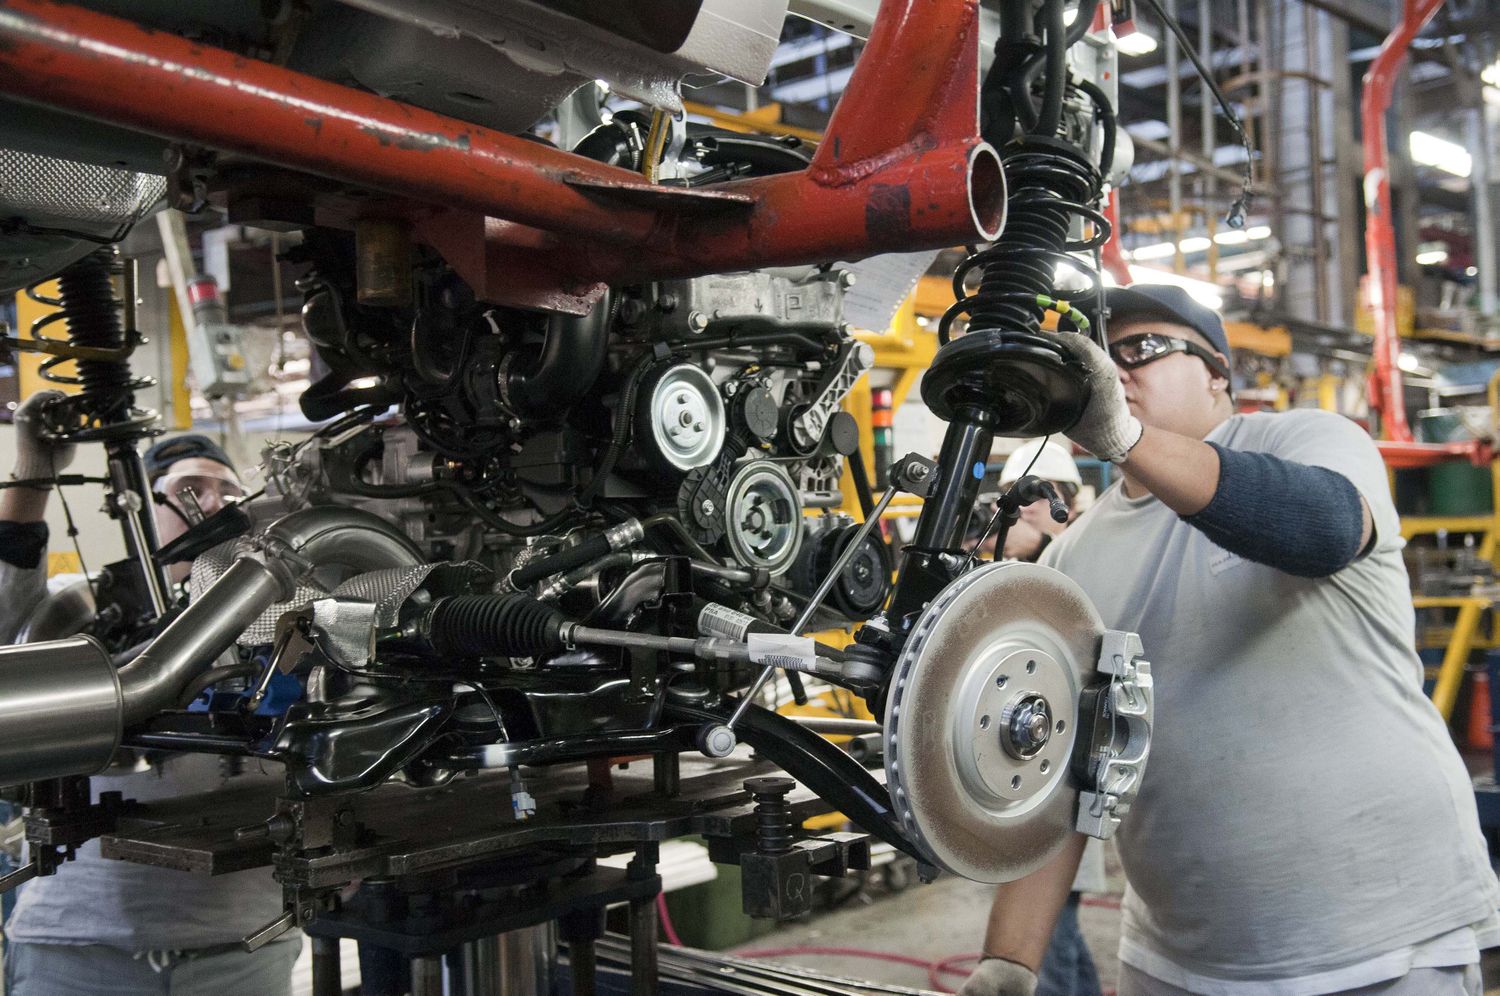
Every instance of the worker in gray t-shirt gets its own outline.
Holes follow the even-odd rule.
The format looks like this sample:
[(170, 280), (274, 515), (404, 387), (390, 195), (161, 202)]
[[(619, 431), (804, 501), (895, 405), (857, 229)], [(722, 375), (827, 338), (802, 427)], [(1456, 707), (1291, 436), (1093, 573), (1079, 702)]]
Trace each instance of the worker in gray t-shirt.
[[(1124, 476), (1042, 556), (1087, 591), (1108, 626), (1139, 632), (1156, 676), (1156, 715), (1150, 766), (1117, 839), (1128, 884), (1123, 913), (1119, 996), (1288, 996), (1377, 991), (1384, 996), (1479, 996), (1479, 950), (1500, 942), (1499, 891), (1482, 837), (1468, 775), (1442, 719), (1423, 693), (1403, 546), (1382, 460), (1368, 436), (1350, 420), (1322, 411), (1236, 415), (1231, 400), (1227, 339), (1218, 316), (1173, 287), (1110, 290), (1110, 356), (1079, 334), (1058, 337), (1090, 373), (1092, 399), (1070, 436), (1081, 447), (1120, 466)], [(1016, 996), (1034, 991), (1036, 967), (1082, 848), (1081, 836), (1056, 861), (1024, 880), (999, 887), (986, 938), (986, 957), (961, 991), (969, 996)]]
[[(88, 842), (53, 875), (22, 885), (16, 907), (5, 927), (5, 992), (11, 996), (144, 996), (167, 993), (177, 996), (274, 996), (291, 992), (291, 970), (302, 945), (298, 933), (249, 954), (242, 950), (241, 939), (282, 913), (282, 890), (265, 868), (212, 877), (102, 858), (97, 840)], [(51, 484), (0, 488), (0, 643), (15, 641), (30, 616), (48, 597), (45, 555), (49, 537), (44, 515)], [(224, 451), (204, 436), (187, 435), (156, 443), (143, 458), (157, 498), (154, 508), (160, 538), (165, 543), (187, 529), (186, 499), (207, 515), (217, 511), (226, 496), (241, 494), (240, 482)], [(209, 755), (139, 756), (123, 750), (114, 767), (91, 780), (92, 793), (117, 790), (126, 798), (145, 802), (266, 780), (277, 782), (280, 771), (251, 764), (238, 772)], [(16, 480), (43, 482), (61, 474), (74, 456), (74, 446), (54, 444), (37, 431), (40, 409), (58, 394), (49, 390), (33, 396), (15, 412)], [(182, 579), (182, 569), (174, 567), (173, 581)]]

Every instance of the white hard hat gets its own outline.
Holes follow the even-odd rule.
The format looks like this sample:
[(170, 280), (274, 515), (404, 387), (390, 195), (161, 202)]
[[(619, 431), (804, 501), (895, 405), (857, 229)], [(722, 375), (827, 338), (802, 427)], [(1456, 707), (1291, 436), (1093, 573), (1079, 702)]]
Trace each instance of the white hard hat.
[(1027, 473), (1052, 482), (1061, 482), (1081, 486), (1082, 480), (1075, 461), (1067, 449), (1057, 443), (1040, 438), (1027, 441), (1014, 451), (1007, 459), (1002, 469), (999, 482), (1001, 487), (1009, 486)]

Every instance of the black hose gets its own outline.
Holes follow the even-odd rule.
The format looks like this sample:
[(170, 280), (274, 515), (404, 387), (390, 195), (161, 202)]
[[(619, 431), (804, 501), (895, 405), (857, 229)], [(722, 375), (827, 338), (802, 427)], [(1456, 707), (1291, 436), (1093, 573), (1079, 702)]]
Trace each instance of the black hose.
[(637, 363), (628, 376), (615, 413), (611, 443), (589, 483), (579, 495), (578, 505), (586, 509), (590, 506), (612, 471), (628, 442), (635, 416), (635, 406), (640, 382), (644, 374), (657, 360), (656, 352), (647, 352)]
[(238, 664), (215, 667), (201, 674), (188, 685), (179, 700), (180, 707), (185, 709), (206, 689), (220, 682), (234, 678), (247, 678), (257, 676), (265, 665), (247, 662)]
[(1045, 22), (1046, 57), (1045, 62), (1045, 86), (1037, 124), (1032, 134), (1055, 137), (1060, 129), (1067, 76), (1066, 53), (1068, 44), (1066, 24), (1064, 18), (1065, 0), (1045, 0), (1042, 16)]
[(1078, 42), (1090, 29), (1099, 0), (1080, 0), (1075, 20), (1068, 28), (1066, 45), (1070, 47)]
[(517, 589), (524, 589), (547, 577), (585, 565), (609, 553), (611, 548), (605, 534), (599, 533), (588, 537), (583, 542), (532, 560), (511, 574), (511, 582)]
[(555, 415), (568, 409), (588, 394), (604, 369), (608, 353), (608, 333), (614, 316), (617, 299), (605, 297), (585, 316), (555, 316), (549, 322), (541, 351), (535, 358), (508, 374), (505, 393), (508, 402), (522, 413), (537, 416)]
[(564, 649), (559, 629), (568, 620), (559, 611), (530, 597), (513, 594), (458, 596), (439, 599), (425, 615), (422, 627), (434, 649), (441, 654), (457, 657), (529, 657)]
[(1074, 82), (1078, 89), (1089, 97), (1095, 106), (1096, 114), (1104, 131), (1104, 141), (1101, 151), (1099, 167), (1101, 175), (1108, 176), (1113, 165), (1117, 139), (1117, 120), (1113, 108), (1104, 92), (1094, 82), (1087, 80), (1079, 80)]

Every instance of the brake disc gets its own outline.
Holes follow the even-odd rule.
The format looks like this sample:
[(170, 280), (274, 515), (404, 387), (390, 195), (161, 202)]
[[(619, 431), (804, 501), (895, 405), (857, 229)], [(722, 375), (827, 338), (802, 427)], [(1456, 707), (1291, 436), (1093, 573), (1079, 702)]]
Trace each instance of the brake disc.
[(972, 880), (995, 883), (1014, 880), (1038, 868), (1062, 846), (1075, 826), (1079, 794), (1069, 774), (1080, 694), (1094, 678), (1104, 624), (1081, 589), (1058, 571), (1032, 564), (1009, 562), (984, 566), (952, 582), (922, 611), (898, 659), (886, 708), (884, 730), (887, 779), (896, 810), (905, 828), (943, 869)]

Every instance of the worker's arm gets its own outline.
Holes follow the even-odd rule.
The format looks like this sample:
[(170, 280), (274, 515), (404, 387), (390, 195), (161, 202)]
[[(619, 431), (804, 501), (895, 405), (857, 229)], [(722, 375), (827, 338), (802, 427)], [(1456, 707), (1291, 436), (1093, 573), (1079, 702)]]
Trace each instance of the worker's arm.
[(983, 949), (985, 957), (960, 991), (961, 996), (1021, 996), (1034, 990), (1038, 971), (1047, 949), (1059, 915), (1068, 898), (1086, 843), (1085, 836), (1072, 833), (1062, 852), (1040, 869), (1021, 879), (998, 886), (989, 917)]
[(1141, 423), (1128, 409), (1115, 367), (1107, 354), (1084, 335), (1061, 336), (1069, 352), (1087, 367), (1092, 398), (1081, 419), (1067, 434), (1095, 455), (1120, 465), (1126, 474), (1225, 550), (1298, 576), (1323, 577), (1339, 571), (1369, 549), (1374, 530), (1371, 509), (1348, 477), (1335, 471), (1265, 453), (1236, 451)]
[[(1331, 470), (1282, 459), (1270, 454), (1235, 452), (1162, 429), (1144, 426), (1138, 441), (1121, 463), (1122, 470), (1173, 510), (1217, 540), (1255, 547), (1254, 536), (1238, 542), (1238, 522), (1264, 537), (1268, 523), (1276, 530), (1288, 527), (1307, 534), (1324, 563), (1345, 566), (1369, 547), (1374, 522), (1368, 505), (1348, 479)], [(1220, 544), (1255, 561), (1264, 557)], [(1276, 543), (1285, 544), (1284, 535)]]

